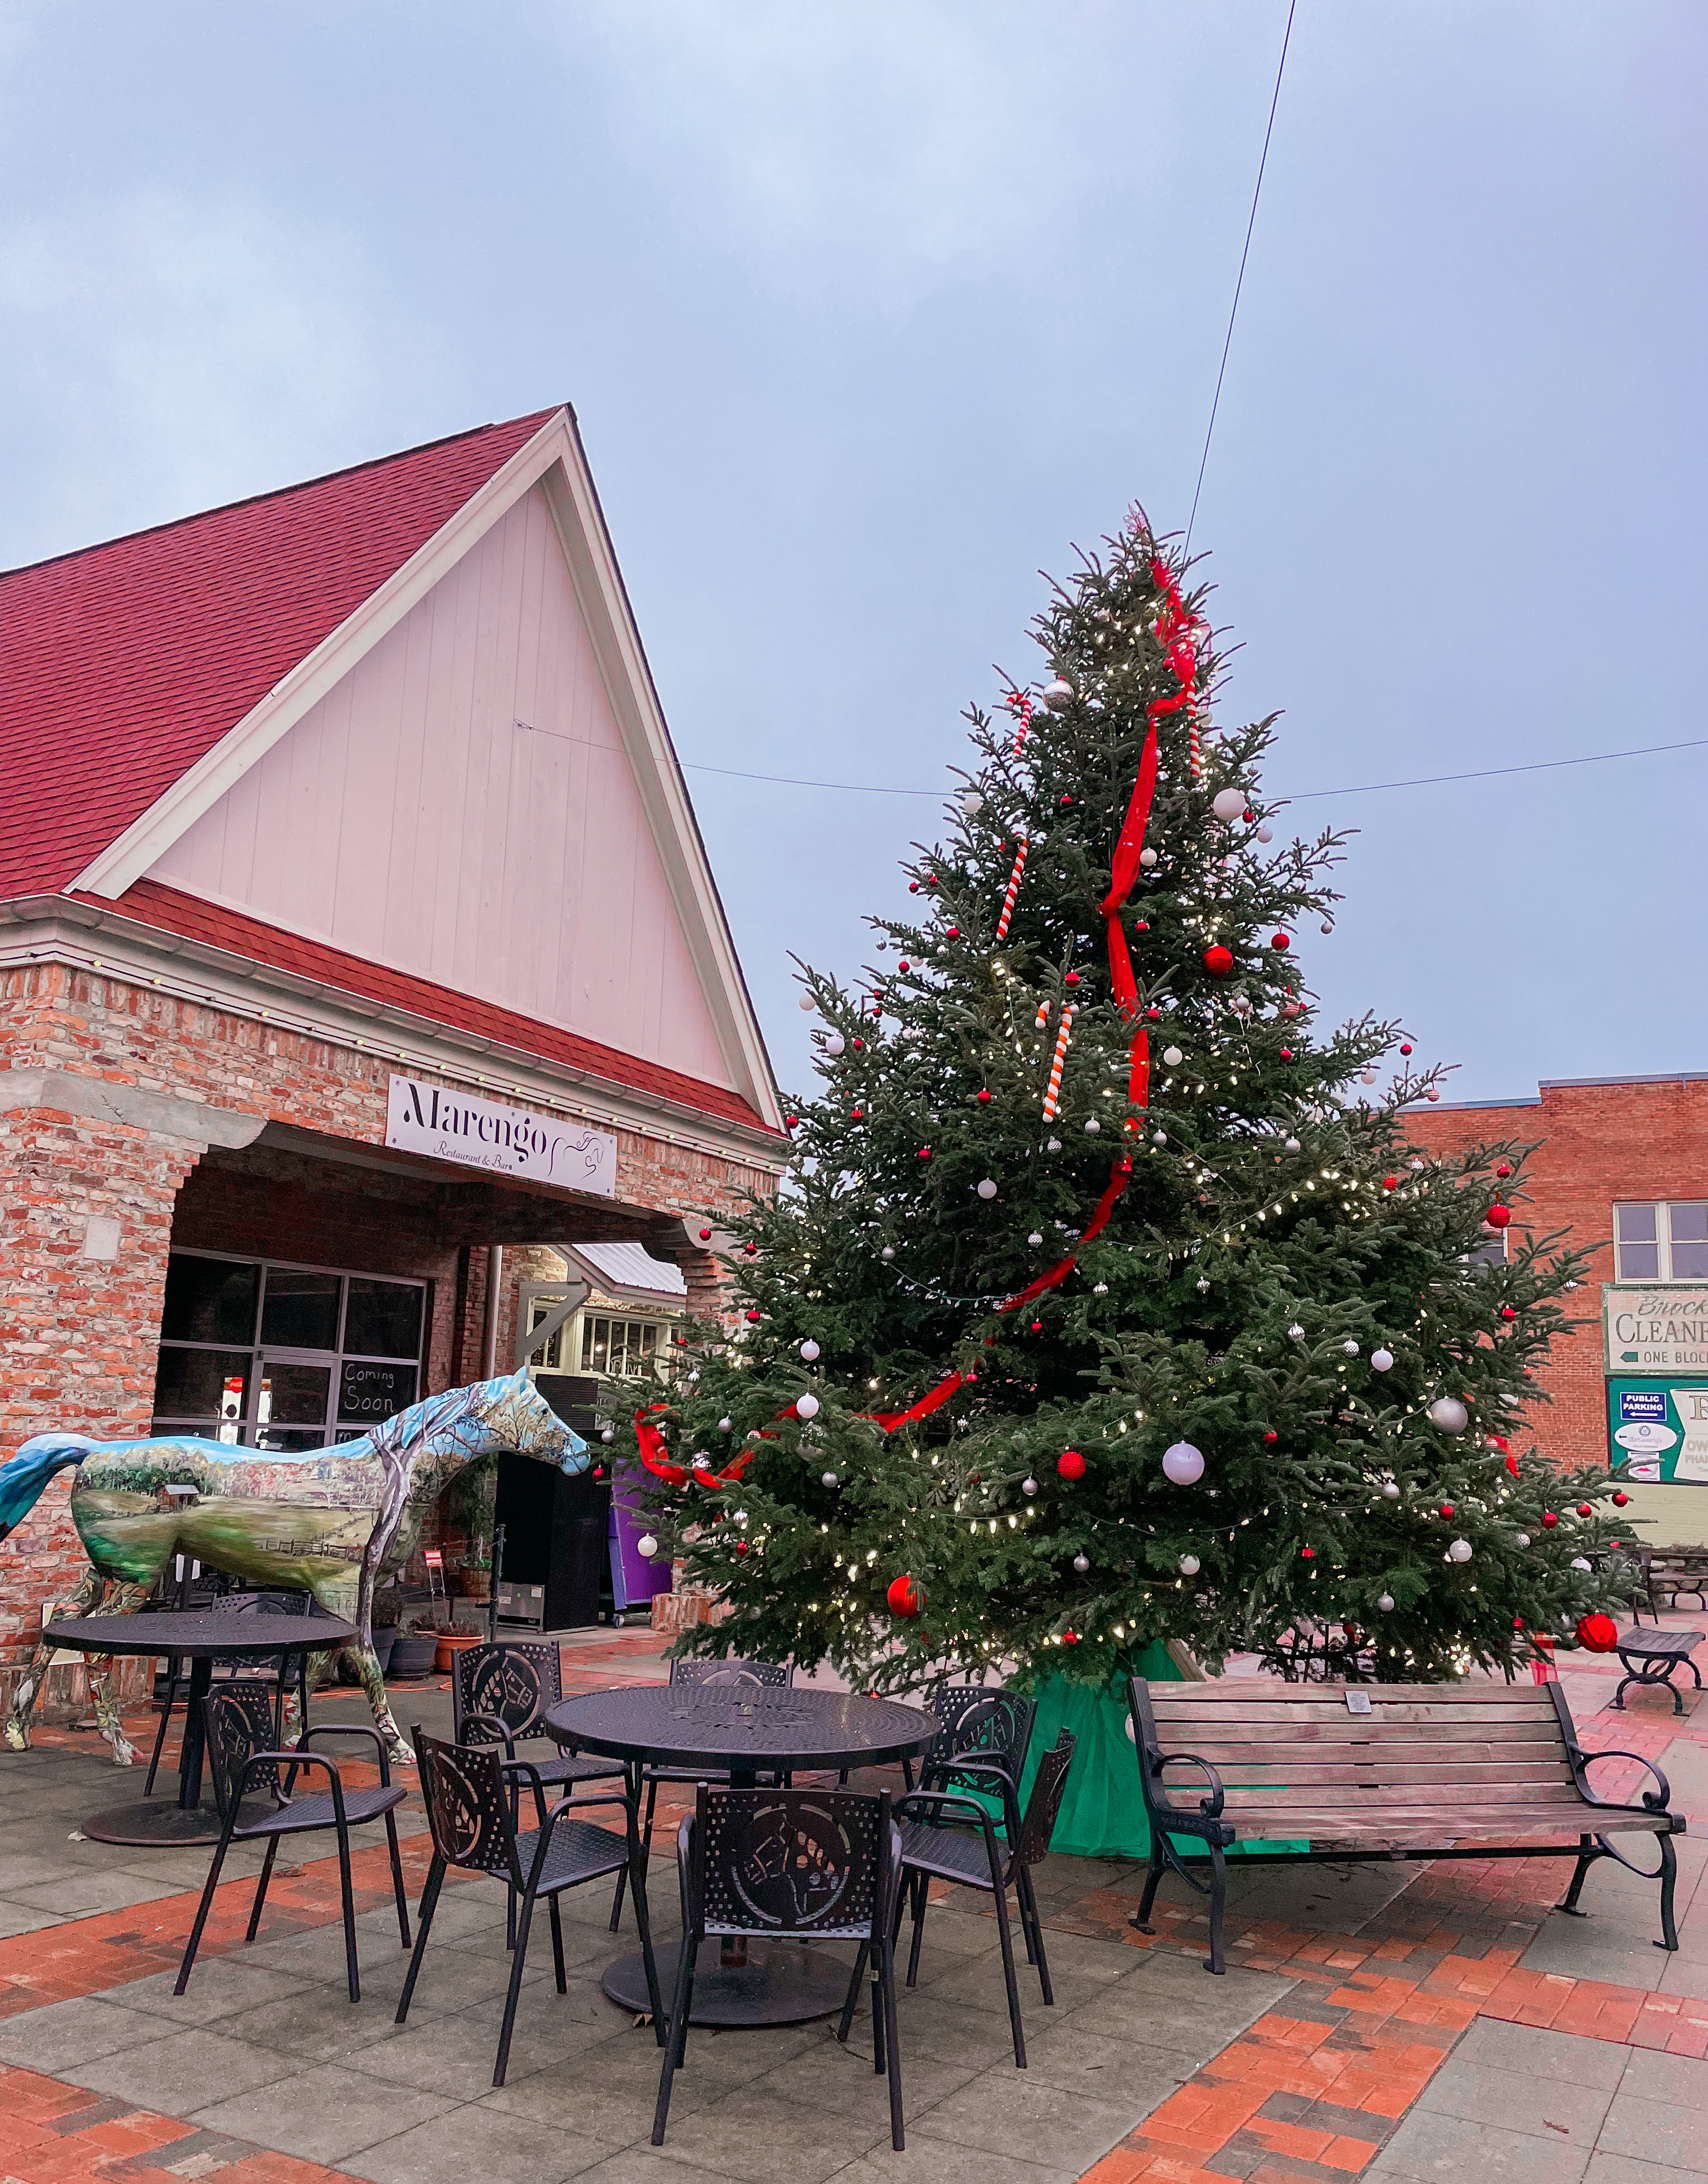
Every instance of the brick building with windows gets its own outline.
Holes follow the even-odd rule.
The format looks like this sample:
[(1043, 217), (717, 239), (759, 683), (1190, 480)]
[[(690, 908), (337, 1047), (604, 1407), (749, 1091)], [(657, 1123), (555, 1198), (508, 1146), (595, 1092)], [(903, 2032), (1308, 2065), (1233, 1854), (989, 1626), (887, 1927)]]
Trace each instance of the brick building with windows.
[[(1420, 1146), (1443, 1154), (1477, 1144), (1535, 1144), (1523, 1195), (1515, 1198), (1511, 1234), (1564, 1232), (1564, 1243), (1590, 1256), (1588, 1279), (1566, 1302), (1578, 1306), (1582, 1320), (1557, 1346), (1540, 1385), (1550, 1401), (1536, 1407), (1532, 1425), (1541, 1452), (1562, 1462), (1607, 1465), (1618, 1443), (1621, 1390), (1629, 1390), (1627, 1413), (1676, 1418), (1700, 1379), (1708, 1396), (1708, 1347), (1695, 1349), (1694, 1297), (1708, 1290), (1708, 1072), (1543, 1083), (1531, 1099), (1420, 1106), (1407, 1112), (1406, 1127)], [(1689, 1440), (1663, 1424), (1669, 1460), (1629, 1479), (1638, 1529), (1654, 1541), (1708, 1543), (1708, 1462), (1692, 1459)], [(1677, 1340), (1640, 1342), (1644, 1329), (1666, 1331)]]
[[(169, 1424), (265, 1447), (323, 1446), (424, 1393), (511, 1368), (529, 1353), (525, 1292), (563, 1279), (578, 1247), (638, 1246), (679, 1310), (716, 1306), (719, 1270), (701, 1240), (702, 1217), (774, 1188), (784, 1145), (773, 1077), (570, 410), (559, 407), (0, 576), (0, 1459), (49, 1426), (120, 1438)], [(0, 1666), (33, 1642), (42, 1602), (60, 1597), (85, 1567), (67, 1513), (67, 1474), (0, 1548)], [(619, 1321), (659, 1319), (659, 1297)]]

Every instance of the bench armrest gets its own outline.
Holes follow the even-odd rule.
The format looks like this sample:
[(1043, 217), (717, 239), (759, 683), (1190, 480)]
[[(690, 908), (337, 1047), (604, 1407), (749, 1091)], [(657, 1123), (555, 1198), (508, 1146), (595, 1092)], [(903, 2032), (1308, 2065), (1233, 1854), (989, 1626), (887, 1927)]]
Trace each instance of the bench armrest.
[(1635, 1761), (1655, 1778), (1659, 1791), (1644, 1790), (1641, 1793), (1644, 1808), (1655, 1813), (1666, 1813), (1670, 1808), (1670, 1786), (1663, 1771), (1650, 1760), (1633, 1752), (1609, 1751), (1588, 1752), (1572, 1746), (1569, 1755), (1582, 1791), (1592, 1803), (1604, 1803), (1607, 1802), (1594, 1796), (1584, 1773), (1589, 1764), (1599, 1759), (1617, 1757)]
[[(1224, 1786), (1216, 1768), (1196, 1754), (1176, 1752), (1164, 1756), (1152, 1750), (1146, 1756), (1148, 1765), (1160, 1780), (1168, 1767), (1178, 1763), (1192, 1764), (1201, 1769), (1211, 1788), (1211, 1797), (1199, 1800), (1199, 1812), (1205, 1817), (1217, 1819), (1221, 1817), (1224, 1808)], [(1160, 1808), (1165, 1812), (1172, 1809), (1164, 1793)]]

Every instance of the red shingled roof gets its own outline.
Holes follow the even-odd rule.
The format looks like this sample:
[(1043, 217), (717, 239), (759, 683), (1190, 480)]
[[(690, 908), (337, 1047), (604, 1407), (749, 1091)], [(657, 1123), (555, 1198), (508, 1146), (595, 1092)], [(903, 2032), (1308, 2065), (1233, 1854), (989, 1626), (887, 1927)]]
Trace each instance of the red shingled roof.
[(0, 898), (61, 891), (417, 550), (555, 414), (548, 409), (0, 576)]
[[(323, 984), (580, 1070), (614, 1084), (662, 1097), (709, 1116), (778, 1134), (740, 1095), (417, 977), (388, 968), (143, 878), (111, 903), (85, 894), (72, 896), (93, 906)], [(279, 1012), (289, 1015), (289, 1001), (283, 1000)]]

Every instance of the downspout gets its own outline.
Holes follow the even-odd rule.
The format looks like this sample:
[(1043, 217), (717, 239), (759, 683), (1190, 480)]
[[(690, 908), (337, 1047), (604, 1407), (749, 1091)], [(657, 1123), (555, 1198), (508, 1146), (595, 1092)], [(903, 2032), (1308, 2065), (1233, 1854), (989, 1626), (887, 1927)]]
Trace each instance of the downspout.
[(483, 1359), (483, 1379), (488, 1381), (496, 1378), (496, 1368), (504, 1251), (502, 1245), (494, 1244), (488, 1246)]

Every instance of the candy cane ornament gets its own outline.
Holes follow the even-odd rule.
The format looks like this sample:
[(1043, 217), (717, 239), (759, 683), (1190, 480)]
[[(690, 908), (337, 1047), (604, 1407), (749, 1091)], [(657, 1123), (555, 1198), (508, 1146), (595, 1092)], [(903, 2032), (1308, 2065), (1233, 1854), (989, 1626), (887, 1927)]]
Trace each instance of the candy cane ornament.
[(996, 938), (999, 943), (1006, 938), (1025, 863), (1028, 846), (1027, 837), (1019, 838), (1017, 855), (1006, 892), (1002, 909), (996, 928)]
[(1043, 1120), (1052, 1120), (1059, 1111), (1059, 1095), (1066, 1052), (1069, 1045), (1074, 1012), (1071, 1004), (1063, 1006), (1042, 1112)]
[(1040, 1002), (1035, 1018), (1035, 1029), (1042, 1030), (1047, 1025), (1051, 1005), (1047, 998)]

